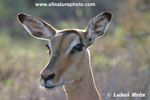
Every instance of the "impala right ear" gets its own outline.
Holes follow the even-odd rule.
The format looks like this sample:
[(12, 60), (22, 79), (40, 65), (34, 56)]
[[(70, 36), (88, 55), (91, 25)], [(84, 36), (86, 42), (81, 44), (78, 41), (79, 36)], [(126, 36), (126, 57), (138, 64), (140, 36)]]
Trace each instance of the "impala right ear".
[(21, 24), (30, 34), (31, 35), (34, 37), (35, 37), (39, 39), (43, 39), (50, 40), (56, 33), (56, 29), (41, 19), (30, 15), (24, 14), (18, 14), (17, 16), (18, 20)]
[(105, 13), (101, 13), (95, 17), (94, 17), (90, 20), (86, 31), (85, 34), (86, 39), (87, 43), (86, 42), (87, 47), (94, 43), (94, 42), (97, 38), (103, 36), (106, 31), (110, 23), (112, 18), (112, 14), (109, 12), (103, 12)]

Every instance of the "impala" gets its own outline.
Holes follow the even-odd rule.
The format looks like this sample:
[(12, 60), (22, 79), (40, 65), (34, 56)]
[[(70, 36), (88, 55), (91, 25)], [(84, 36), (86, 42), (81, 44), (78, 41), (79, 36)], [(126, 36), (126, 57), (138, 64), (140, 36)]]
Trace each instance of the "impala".
[(22, 13), (17, 15), (17, 17), (22, 26), (34, 37), (38, 39), (43, 39), (48, 41), (47, 47), (49, 51), (50, 57), (50, 59), (48, 63), (40, 73), (41, 77), (40, 83), (42, 87), (46, 88), (47, 89), (53, 89), (62, 86), (64, 86), (64, 90), (66, 94), (68, 100), (99, 100), (101, 99), (96, 87), (94, 79), (90, 61), (90, 54), (88, 48), (90, 46), (94, 43), (96, 39), (102, 36), (106, 31), (110, 23), (112, 16), (113, 15), (109, 12), (104, 12), (94, 17), (89, 21), (88, 25), (85, 30), (76, 29), (72, 29), (58, 30), (46, 22), (39, 18), (25, 14)]

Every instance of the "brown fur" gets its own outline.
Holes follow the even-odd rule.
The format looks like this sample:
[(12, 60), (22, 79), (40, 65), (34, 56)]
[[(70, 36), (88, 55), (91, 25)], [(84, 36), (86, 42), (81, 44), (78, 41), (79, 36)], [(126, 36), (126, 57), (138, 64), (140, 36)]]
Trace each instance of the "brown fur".
[[(41, 83), (45, 88), (49, 87), (49, 88), (57, 86), (61, 86), (64, 85), (64, 88), (66, 92), (67, 98), (69, 100), (100, 100), (100, 96), (97, 90), (94, 79), (90, 61), (90, 54), (88, 50), (88, 48), (99, 36), (104, 35), (101, 33), (105, 33), (101, 31), (108, 29), (107, 28), (96, 31), (96, 29), (104, 26), (109, 25), (109, 21), (110, 21), (112, 16), (110, 12), (105, 12), (90, 20), (92, 26), (90, 25), (85, 29), (87, 30), (71, 29), (61, 30), (59, 31), (54, 28), (41, 19), (24, 14), (18, 14), (18, 19), (23, 26), (30, 32), (30, 34), (41, 39), (45, 38), (50, 40), (49, 43), (51, 51), (51, 58), (49, 62), (43, 70), (42, 69), (41, 76)], [(82, 51), (75, 49), (77, 51), (73, 54), (71, 54), (71, 50), (74, 50), (74, 46), (76, 49), (76, 44), (78, 47), (78, 43), (80, 46), (82, 42)], [(40, 27), (36, 21), (34, 21), (34, 19), (38, 20), (44, 24), (44, 26)], [(28, 24), (28, 28), (23, 22), (25, 19)], [(52, 75), (56, 76), (52, 78), (48, 77)], [(26, 16), (31, 18), (27, 19), (25, 18)], [(105, 19), (105, 23), (101, 23), (101, 21), (104, 21)], [(44, 32), (44, 28), (48, 29), (49, 31), (45, 30)], [(99, 23), (104, 24), (102, 25), (98, 25)], [(37, 29), (35, 33), (34, 29)], [(90, 31), (93, 30), (92, 32)]]
[(26, 18), (26, 21), (29, 22), (30, 22), (34, 24), (39, 24), (31, 18)]
[[(74, 78), (75, 82), (69, 85), (66, 85), (65, 88), (68, 99), (69, 100), (100, 100), (100, 97), (95, 85), (93, 77), (92, 72), (90, 65), (89, 54), (87, 50), (85, 49), (80, 53), (73, 56), (69, 54), (66, 56), (64, 56), (64, 54), (67, 50), (68, 49), (70, 44), (76, 36), (83, 39), (83, 33), (79, 32), (77, 34), (73, 33), (70, 33), (70, 34), (66, 36), (67, 35), (59, 35), (57, 38), (57, 36), (51, 40), (52, 43), (53, 53), (51, 54), (53, 58), (53, 56), (56, 50), (59, 48), (59, 54), (57, 59), (54, 60), (56, 60), (56, 64), (50, 65), (46, 66), (48, 67), (41, 73), (43, 73), (45, 77), (46, 75), (47, 77), (48, 73), (47, 71), (52, 72), (55, 70), (57, 72), (58, 76), (66, 74), (64, 75), (67, 75), (63, 81), (65, 81), (64, 82)], [(72, 65), (75, 63), (76, 59), (79, 59), (79, 62), (73, 67), (76, 67), (74, 71), (70, 73), (67, 73), (69, 68), (74, 68), (70, 65)], [(56, 79), (51, 80), (52, 83), (58, 82), (58, 78), (54, 78)], [(74, 75), (72, 74), (75, 73)], [(90, 96), (89, 94), (90, 92)], [(69, 78), (70, 77), (72, 78)]]
[(96, 25), (95, 23), (94, 27), (95, 31), (97, 28), (103, 27), (103, 25)]
[(102, 21), (105, 20), (105, 17), (104, 17), (100, 19), (94, 24), (96, 25)]
[(81, 70), (82, 72), (81, 79), (73, 83), (74, 84), (67, 85), (64, 87), (66, 92), (67, 98), (69, 100), (100, 100), (100, 96), (98, 92), (95, 84), (92, 70), (90, 64), (89, 54), (87, 51), (82, 57), (82, 59), (78, 66), (78, 67), (83, 69)]

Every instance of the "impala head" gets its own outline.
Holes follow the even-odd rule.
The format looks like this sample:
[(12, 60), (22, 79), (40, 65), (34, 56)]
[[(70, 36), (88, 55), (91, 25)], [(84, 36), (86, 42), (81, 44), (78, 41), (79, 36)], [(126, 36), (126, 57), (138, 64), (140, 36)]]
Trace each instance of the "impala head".
[(19, 21), (28, 32), (34, 37), (38, 39), (41, 39), (48, 40), (48, 44), (46, 45), (49, 51), (50, 57), (50, 59), (48, 63), (41, 72), (41, 80), (40, 82), (43, 87), (51, 89), (62, 85), (66, 85), (73, 82), (80, 80), (82, 78), (84, 70), (84, 67), (81, 67), (86, 63), (84, 62), (88, 59), (87, 56), (88, 47), (92, 44), (93, 44), (96, 39), (101, 36), (105, 33), (108, 27), (112, 17), (111, 13), (107, 12), (104, 12), (91, 19), (86, 29), (84, 30), (73, 29), (69, 30), (60, 30), (62, 31), (57, 30), (53, 27), (44, 21), (39, 18), (24, 14), (18, 14), (18, 19)]

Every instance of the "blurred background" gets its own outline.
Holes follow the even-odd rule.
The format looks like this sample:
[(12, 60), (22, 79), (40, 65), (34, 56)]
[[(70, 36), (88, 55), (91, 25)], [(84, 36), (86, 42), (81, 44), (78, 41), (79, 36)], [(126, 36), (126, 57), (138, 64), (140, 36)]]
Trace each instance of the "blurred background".
[[(88, 2), (96, 3), (96, 7), (35, 7), (34, 4), (36, 2), (53, 2), (50, 0), (8, 0), (1, 0), (0, 3), (0, 100), (66, 100), (65, 93), (61, 87), (52, 91), (47, 91), (40, 88), (39, 82), (40, 72), (49, 60), (49, 56), (47, 50), (44, 46), (47, 42), (34, 39), (27, 32), (18, 22), (16, 18), (17, 13), (25, 13), (42, 18), (57, 29), (74, 28), (85, 28), (91, 18), (102, 12), (107, 11), (111, 11), (113, 14), (113, 18), (109, 28), (104, 36), (96, 41), (90, 48), (91, 54), (92, 65), (96, 82), (98, 89), (101, 94), (102, 100), (150, 100), (150, 0), (75, 0), (77, 1), (69, 0), (63, 0), (63, 2)], [(107, 96), (108, 92), (112, 93), (116, 92), (117, 93), (124, 92), (122, 93), (133, 92), (139, 93), (141, 92), (146, 94), (146, 98), (111, 98)], [(55, 2), (62, 2), (61, 0), (55, 0)]]

